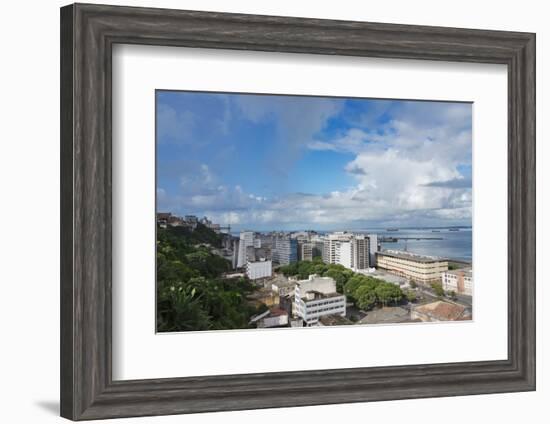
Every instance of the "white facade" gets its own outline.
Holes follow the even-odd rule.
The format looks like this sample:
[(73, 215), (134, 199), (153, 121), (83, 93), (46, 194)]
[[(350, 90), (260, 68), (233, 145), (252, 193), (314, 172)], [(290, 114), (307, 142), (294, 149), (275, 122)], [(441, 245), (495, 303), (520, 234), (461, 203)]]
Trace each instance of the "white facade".
[(353, 234), (340, 232), (330, 234), (327, 238), (323, 258), (326, 263), (339, 264), (355, 271), (369, 269), (373, 261), (370, 256), (375, 253), (377, 242), (375, 234), (374, 244), (370, 236), (359, 234)]
[(336, 292), (336, 284), (333, 278), (327, 277), (318, 277), (314, 275), (310, 275), (308, 280), (301, 280), (296, 283), (293, 310), (294, 314), (303, 319), (307, 326), (318, 325), (319, 318), (323, 316), (336, 314), (344, 317), (346, 313), (346, 296)]
[(446, 291), (454, 291), (455, 293), (467, 295), (472, 296), (473, 287), (472, 274), (471, 269), (461, 269), (457, 270), (451, 270), (442, 273), (442, 288)]
[(271, 277), (272, 273), (272, 260), (265, 260), (263, 261), (254, 261), (256, 262), (247, 261), (246, 266), (246, 274), (249, 279), (254, 280), (264, 278)]
[(258, 323), (258, 328), (271, 328), (276, 327), (287, 326), (289, 322), (289, 318), (287, 313), (283, 313), (281, 314), (272, 314), (262, 319)]
[(342, 265), (347, 268), (352, 269), (353, 267), (353, 247), (351, 241), (338, 241), (334, 243), (335, 261), (334, 263)]
[(244, 231), (240, 233), (238, 252), (237, 268), (243, 267), (246, 263), (246, 257), (247, 247), (254, 247), (254, 232), (250, 231)]

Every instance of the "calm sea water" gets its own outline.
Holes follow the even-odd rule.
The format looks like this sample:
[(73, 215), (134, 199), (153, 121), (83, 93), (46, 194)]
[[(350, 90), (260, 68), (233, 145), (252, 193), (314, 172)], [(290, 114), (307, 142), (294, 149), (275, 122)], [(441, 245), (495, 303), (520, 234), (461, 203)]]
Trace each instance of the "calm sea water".
[[(461, 228), (457, 231), (450, 231), (446, 228), (437, 230), (427, 229), (399, 229), (399, 231), (391, 231), (376, 229), (362, 231), (366, 233), (374, 233), (381, 237), (393, 237), (397, 238), (404, 237), (409, 239), (405, 240), (400, 239), (396, 242), (381, 243), (381, 249), (404, 250), (414, 253), (424, 255), (444, 257), (451, 259), (472, 261), (472, 228)], [(422, 238), (440, 238), (437, 240), (433, 239), (427, 240), (422, 240)]]

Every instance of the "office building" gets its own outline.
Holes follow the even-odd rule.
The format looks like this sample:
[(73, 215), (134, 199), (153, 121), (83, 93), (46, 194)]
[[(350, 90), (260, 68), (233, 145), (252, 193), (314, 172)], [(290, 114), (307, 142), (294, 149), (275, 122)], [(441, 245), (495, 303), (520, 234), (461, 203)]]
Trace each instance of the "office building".
[(298, 241), (298, 260), (303, 261), (312, 261), (313, 259), (313, 243), (309, 242)]
[(296, 239), (292, 239), (287, 236), (278, 236), (274, 237), (272, 251), (272, 261), (280, 265), (286, 265), (297, 261), (298, 252), (297, 251), (298, 245)]
[(351, 268), (354, 270), (365, 270), (369, 268), (371, 262), (370, 259), (370, 250), (371, 240), (369, 236), (363, 235), (354, 235), (351, 241), (351, 253), (352, 257)]
[(312, 258), (319, 257), (323, 258), (324, 255), (325, 239), (324, 237), (314, 236), (316, 237), (312, 237), (311, 241), (312, 245)]
[(448, 260), (436, 257), (424, 256), (402, 251), (387, 250), (382, 252), (376, 252), (377, 267), (393, 274), (405, 277), (418, 283), (427, 284), (441, 281), (441, 273), (448, 271)]
[(293, 313), (304, 321), (307, 326), (318, 325), (320, 317), (331, 315), (345, 316), (346, 312), (346, 296), (336, 292), (336, 284), (333, 278), (327, 277), (319, 277), (315, 275), (310, 275), (308, 279), (297, 281), (294, 292), (294, 296)]

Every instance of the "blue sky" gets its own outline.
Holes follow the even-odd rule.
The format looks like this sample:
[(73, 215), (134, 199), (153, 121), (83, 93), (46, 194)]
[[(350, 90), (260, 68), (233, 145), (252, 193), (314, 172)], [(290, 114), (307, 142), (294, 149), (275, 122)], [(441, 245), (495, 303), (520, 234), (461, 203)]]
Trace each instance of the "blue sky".
[(208, 217), (221, 224), (230, 224), (235, 229), (273, 230), (308, 229), (326, 230), (345, 229), (355, 230), (369, 227), (471, 225), (471, 154), (472, 132), (471, 103), (462, 103), (332, 98), (323, 97), (237, 94), (158, 91), (156, 96), (157, 124), (157, 211), (169, 211), (179, 215), (194, 214)]

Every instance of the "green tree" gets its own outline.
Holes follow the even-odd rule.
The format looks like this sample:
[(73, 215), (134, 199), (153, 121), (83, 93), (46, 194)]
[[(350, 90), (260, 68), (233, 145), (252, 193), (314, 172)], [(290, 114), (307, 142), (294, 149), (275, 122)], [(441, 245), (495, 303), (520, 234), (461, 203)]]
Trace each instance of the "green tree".
[(206, 312), (201, 306), (200, 299), (196, 294), (195, 290), (185, 285), (181, 282), (177, 282), (171, 285), (161, 287), (158, 292), (157, 307), (157, 328), (159, 332), (168, 331), (184, 331), (205, 330), (209, 329), (211, 325), (210, 318)]
[(417, 299), (417, 295), (415, 291), (413, 290), (408, 290), (406, 294), (406, 297), (409, 302), (415, 302)]
[(354, 298), (355, 296), (357, 306), (362, 309), (370, 309), (376, 304), (378, 300), (376, 292), (376, 289), (371, 286), (367, 284), (363, 284), (356, 289), (354, 293)]
[(356, 274), (348, 280), (344, 286), (344, 294), (345, 294), (353, 300), (356, 300), (355, 295), (356, 290), (367, 282), (366, 278), (360, 274)]
[(432, 283), (431, 286), (435, 294), (439, 297), (443, 297), (445, 293), (441, 283)]
[(158, 229), (157, 236), (157, 325), (158, 331), (187, 331), (213, 329), (247, 328), (250, 316), (254, 313), (255, 308), (249, 305), (246, 296), (256, 290), (247, 278), (241, 278), (237, 280), (225, 280), (220, 276), (230, 268), (230, 262), (211, 252), (209, 247), (197, 245), (203, 243), (215, 246), (221, 238), (209, 228), (197, 226), (195, 231), (181, 227)]
[(385, 282), (378, 285), (375, 290), (377, 297), (381, 303), (385, 306), (391, 302), (397, 303), (403, 298), (403, 293), (399, 287), (392, 283)]
[(344, 289), (344, 286), (347, 281), (346, 273), (345, 275), (343, 271), (342, 271), (338, 269), (328, 269), (330, 270), (326, 271), (324, 275), (326, 276), (334, 279), (336, 283), (336, 287), (338, 292), (342, 293)]

